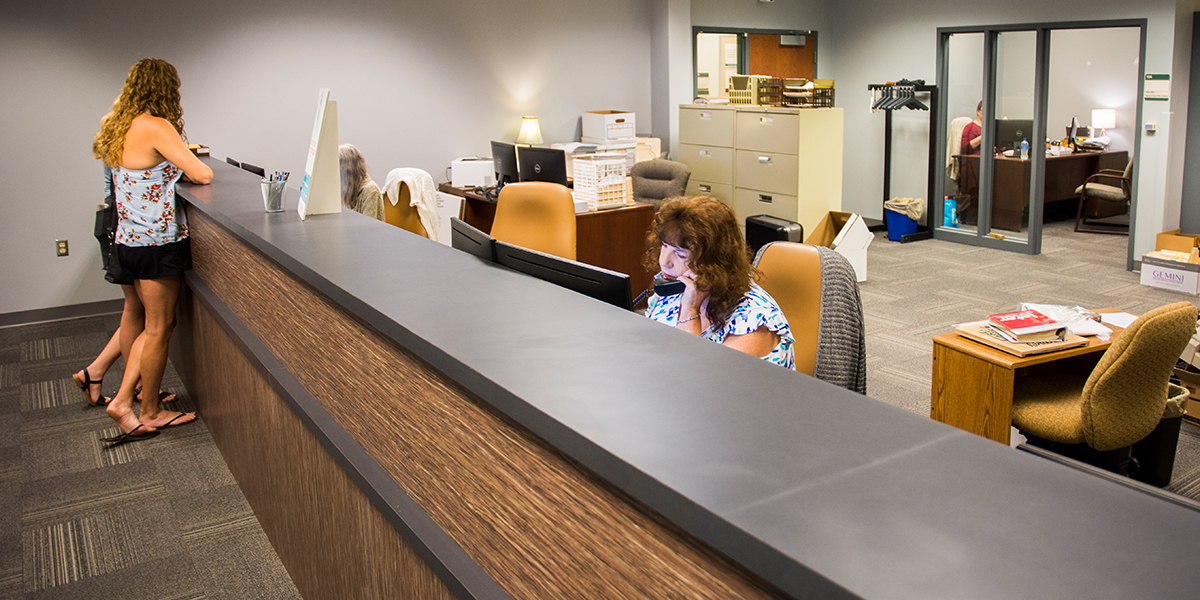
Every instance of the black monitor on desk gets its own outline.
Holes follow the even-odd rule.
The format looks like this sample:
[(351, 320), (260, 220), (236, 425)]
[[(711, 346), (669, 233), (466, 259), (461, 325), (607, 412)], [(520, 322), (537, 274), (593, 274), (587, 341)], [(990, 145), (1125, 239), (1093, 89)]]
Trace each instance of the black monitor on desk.
[(627, 310), (632, 310), (630, 277), (625, 274), (539, 252), (497, 240), (495, 244), (495, 259), (499, 264)]
[[(1033, 137), (1033, 121), (1029, 120), (997, 119), (995, 130), (995, 144), (1002, 151), (1008, 149), (1018, 150), (1023, 139), (1028, 140)], [(1030, 148), (1039, 147), (1031, 141)]]
[(505, 184), (519, 181), (517, 155), (515, 145), (492, 140), (491, 149), (496, 177), (496, 189), (502, 188)]
[(494, 245), (496, 240), (486, 233), (455, 217), (451, 217), (451, 246), (490, 262), (495, 262), (495, 254)]
[(560, 149), (521, 147), (518, 152), (518, 157), (520, 176), (520, 181), (542, 181), (567, 185), (566, 161), (565, 152)]

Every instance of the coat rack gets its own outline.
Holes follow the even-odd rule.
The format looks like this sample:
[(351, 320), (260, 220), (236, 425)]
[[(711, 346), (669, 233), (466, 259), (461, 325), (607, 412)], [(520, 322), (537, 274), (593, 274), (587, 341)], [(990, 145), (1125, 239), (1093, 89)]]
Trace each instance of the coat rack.
[[(891, 158), (892, 154), (892, 113), (897, 110), (924, 110), (933, 115), (937, 115), (938, 97), (936, 85), (926, 85), (920, 80), (913, 82), (902, 80), (900, 82), (884, 84), (869, 84), (868, 89), (874, 93), (879, 91), (879, 96), (872, 102), (872, 110), (885, 112), (885, 144), (883, 190), (883, 201), (890, 199)], [(902, 243), (932, 238), (933, 229), (933, 209), (935, 185), (935, 175), (938, 163), (935, 156), (937, 149), (936, 128), (931, 121), (929, 129), (929, 156), (927, 180), (927, 191), (924, 224), (919, 223), (915, 233), (901, 236)], [(917, 96), (929, 95), (928, 106)], [(882, 229), (886, 229), (886, 212), (884, 222)]]

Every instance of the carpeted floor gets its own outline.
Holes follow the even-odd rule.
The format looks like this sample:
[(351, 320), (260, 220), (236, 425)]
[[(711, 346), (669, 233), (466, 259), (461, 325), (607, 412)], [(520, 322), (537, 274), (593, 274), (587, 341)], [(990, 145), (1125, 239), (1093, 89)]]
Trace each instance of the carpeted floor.
[[(951, 331), (954, 324), (985, 318), (988, 314), (1017, 310), (1021, 302), (1115, 308), (1139, 314), (1159, 306), (1185, 300), (1196, 303), (1198, 297), (1140, 285), (1140, 273), (1125, 271), (1127, 236), (1073, 232), (1073, 220), (1047, 223), (1043, 231), (1042, 254), (1032, 256), (929, 239), (905, 244), (886, 240), (886, 232), (877, 232), (868, 252), (867, 281), (860, 284), (867, 332), (868, 396), (927, 417), (930, 411), (932, 376), (932, 336)], [(1200, 501), (1200, 426), (1184, 421), (1170, 490)]]
[[(0, 598), (154, 598), (189, 599), (300, 598), (297, 592), (213, 442), (203, 422), (166, 430), (156, 438), (105, 450), (100, 439), (120, 432), (101, 408), (88, 407), (69, 376), (92, 360), (118, 325), (119, 314), (94, 317), (0, 329)], [(195, 410), (173, 370), (169, 366), (163, 388), (181, 393), (177, 410)], [(120, 362), (107, 375), (103, 388), (108, 396), (119, 386)]]

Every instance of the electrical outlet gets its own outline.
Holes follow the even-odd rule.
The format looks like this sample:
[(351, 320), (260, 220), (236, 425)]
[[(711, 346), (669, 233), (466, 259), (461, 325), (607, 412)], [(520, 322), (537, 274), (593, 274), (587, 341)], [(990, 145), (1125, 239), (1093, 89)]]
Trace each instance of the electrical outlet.
[(69, 255), (68, 246), (68, 240), (56, 240), (56, 254), (60, 257)]

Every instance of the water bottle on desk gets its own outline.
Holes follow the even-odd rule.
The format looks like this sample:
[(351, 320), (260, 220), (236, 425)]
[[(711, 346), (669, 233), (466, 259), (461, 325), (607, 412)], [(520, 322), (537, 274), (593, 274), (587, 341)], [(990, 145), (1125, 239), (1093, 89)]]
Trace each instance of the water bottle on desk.
[(1020, 147), (1020, 156), (1022, 160), (1027, 160), (1029, 157), (1029, 145), (1027, 139), (1023, 137)]

